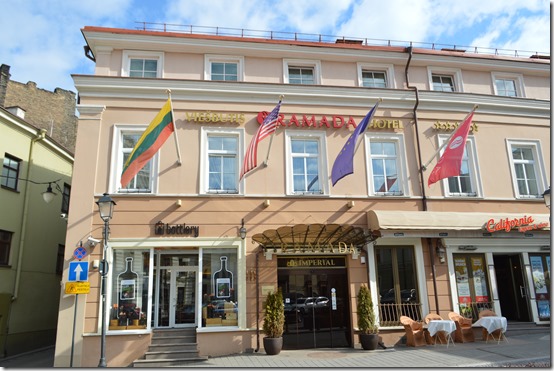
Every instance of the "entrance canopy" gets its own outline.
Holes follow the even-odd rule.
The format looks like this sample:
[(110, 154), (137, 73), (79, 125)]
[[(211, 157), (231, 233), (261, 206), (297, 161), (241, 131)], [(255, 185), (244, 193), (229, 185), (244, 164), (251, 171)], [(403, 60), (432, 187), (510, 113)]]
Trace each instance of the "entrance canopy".
[(310, 251), (321, 248), (327, 250), (330, 246), (339, 249), (341, 246), (349, 248), (354, 247), (360, 249), (373, 238), (367, 234), (363, 228), (348, 225), (328, 224), (300, 224), (292, 226), (283, 226), (277, 229), (270, 229), (260, 233), (256, 234), (252, 237), (253, 241), (259, 244), (265, 249), (293, 249), (302, 249)]

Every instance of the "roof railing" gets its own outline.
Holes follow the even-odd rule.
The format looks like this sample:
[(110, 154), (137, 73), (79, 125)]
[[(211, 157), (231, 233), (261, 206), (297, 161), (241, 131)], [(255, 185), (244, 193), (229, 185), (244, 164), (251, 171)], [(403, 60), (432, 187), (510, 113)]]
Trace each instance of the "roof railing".
[(355, 37), (280, 31), (273, 31), (205, 26), (185, 25), (166, 23), (140, 22), (137, 22), (136, 30), (197, 34), (232, 37), (266, 39), (273, 40), (293, 40), (297, 42), (313, 42), (334, 44), (338, 43), (370, 46), (407, 47), (414, 47), (432, 50), (438, 50), (454, 52), (466, 52), (472, 49), (474, 54), (492, 54), (498, 56), (508, 56), (519, 58), (550, 59), (550, 54), (546, 52), (504, 49), (484, 47), (458, 45), (408, 41), (364, 38)]

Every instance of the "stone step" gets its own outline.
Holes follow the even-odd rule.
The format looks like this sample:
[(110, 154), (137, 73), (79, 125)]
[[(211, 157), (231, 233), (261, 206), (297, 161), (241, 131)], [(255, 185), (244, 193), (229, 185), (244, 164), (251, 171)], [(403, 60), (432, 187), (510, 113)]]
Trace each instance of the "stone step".
[(185, 344), (196, 343), (196, 336), (164, 336), (162, 337), (152, 337), (151, 342), (151, 344), (155, 345), (168, 344)]
[(181, 350), (157, 351), (151, 350), (147, 351), (144, 356), (144, 359), (148, 360), (159, 359), (181, 359), (194, 357), (195, 358), (199, 356), (197, 350), (188, 350), (185, 349)]
[(201, 362), (206, 361), (209, 357), (198, 356), (193, 357), (187, 357), (171, 359), (141, 359), (133, 361), (133, 367), (153, 368), (164, 367), (177, 367), (189, 365), (195, 362)]
[(174, 336), (177, 335), (185, 335), (196, 336), (196, 328), (179, 328), (175, 329), (157, 329), (153, 330), (153, 336), (156, 337)]
[(187, 351), (192, 350), (197, 351), (197, 343), (186, 343), (184, 344), (179, 343), (175, 344), (151, 344), (149, 348), (149, 351), (155, 352), (166, 351), (180, 351), (185, 350)]

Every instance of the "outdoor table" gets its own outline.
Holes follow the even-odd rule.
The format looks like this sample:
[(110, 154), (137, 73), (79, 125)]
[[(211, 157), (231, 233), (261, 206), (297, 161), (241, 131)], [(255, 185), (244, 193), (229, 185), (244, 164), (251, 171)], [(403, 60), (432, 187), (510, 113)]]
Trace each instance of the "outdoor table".
[[(451, 334), (453, 332), (456, 330), (456, 326), (453, 320), (432, 320), (426, 325), (430, 335), (433, 336), (439, 332), (444, 332), (446, 336), (447, 342), (447, 349), (449, 344), (451, 341), (453, 345), (454, 343)], [(436, 346), (436, 340), (435, 343)]]
[[(495, 316), (485, 316), (476, 321), (473, 326), (479, 326), (484, 327), (493, 338), (499, 342), (504, 338), (507, 342), (507, 338), (504, 334), (507, 329), (507, 320), (505, 317)], [(501, 330), (499, 338), (495, 339), (492, 333), (497, 330)], [(488, 341), (488, 335), (487, 337), (487, 343)]]

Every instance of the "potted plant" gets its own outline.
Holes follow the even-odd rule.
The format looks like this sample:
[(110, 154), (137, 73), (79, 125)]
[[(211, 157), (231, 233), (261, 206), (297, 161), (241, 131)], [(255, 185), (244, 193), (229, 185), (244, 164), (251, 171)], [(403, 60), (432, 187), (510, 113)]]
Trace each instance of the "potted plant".
[(266, 335), (263, 339), (263, 343), (266, 354), (271, 355), (276, 355), (280, 353), (283, 343), (282, 335), (284, 331), (285, 316), (284, 313), (284, 304), (281, 290), (280, 288), (275, 292), (269, 292), (266, 299), (264, 311), (264, 316), (263, 331)]
[(377, 348), (379, 342), (378, 327), (375, 322), (375, 317), (371, 295), (369, 288), (363, 284), (358, 292), (357, 301), (357, 321), (359, 332), (359, 337), (361, 345), (364, 350), (373, 350)]

